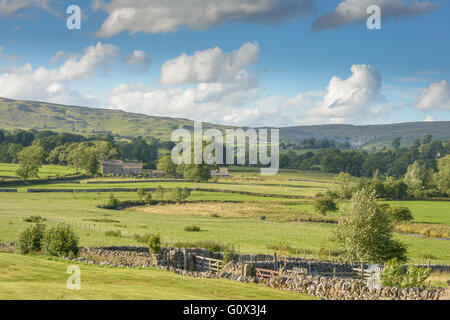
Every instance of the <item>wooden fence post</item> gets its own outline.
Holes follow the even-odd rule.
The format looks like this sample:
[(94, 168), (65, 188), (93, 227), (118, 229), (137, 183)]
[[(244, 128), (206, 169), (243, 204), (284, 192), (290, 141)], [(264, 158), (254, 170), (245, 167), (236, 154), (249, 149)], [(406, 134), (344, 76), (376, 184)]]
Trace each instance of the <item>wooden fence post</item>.
[(274, 270), (278, 270), (278, 266), (277, 255), (275, 251), (274, 256)]

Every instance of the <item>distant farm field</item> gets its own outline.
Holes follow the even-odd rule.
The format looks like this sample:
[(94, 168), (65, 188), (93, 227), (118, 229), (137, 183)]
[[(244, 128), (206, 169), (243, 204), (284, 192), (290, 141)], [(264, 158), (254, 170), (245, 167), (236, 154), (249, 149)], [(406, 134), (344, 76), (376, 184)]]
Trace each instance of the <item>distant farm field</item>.
[[(64, 166), (50, 165), (43, 165), (39, 172), (39, 178), (44, 179), (48, 179), (46, 178), (53, 177), (67, 175), (75, 173), (75, 170), (72, 168)], [(18, 164), (14, 164), (0, 163), (0, 177), (9, 178), (17, 177), (16, 172), (18, 168)]]

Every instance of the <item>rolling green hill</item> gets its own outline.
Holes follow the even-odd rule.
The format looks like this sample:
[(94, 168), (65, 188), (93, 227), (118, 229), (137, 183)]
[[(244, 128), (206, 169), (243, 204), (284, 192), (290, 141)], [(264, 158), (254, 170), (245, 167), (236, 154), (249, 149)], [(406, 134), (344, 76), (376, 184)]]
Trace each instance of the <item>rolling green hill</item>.
[[(61, 105), (41, 102), (23, 101), (0, 98), (0, 129), (12, 129), (19, 128), (24, 129), (49, 130), (71, 132), (84, 134), (101, 133), (110, 133), (119, 135), (124, 137), (153, 136), (164, 141), (168, 141), (173, 130), (179, 128), (191, 129), (194, 123), (189, 120), (164, 117), (158, 117), (113, 110)], [(365, 126), (343, 125), (325, 125), (288, 127), (280, 129), (280, 140), (286, 142), (298, 142), (306, 138), (326, 138), (335, 140), (339, 142), (349, 141), (353, 146), (362, 146), (366, 149), (390, 144), (395, 137), (402, 137), (402, 144), (410, 144), (414, 139), (421, 138), (427, 134), (431, 134), (437, 139), (450, 139), (450, 121), (446, 122), (422, 122)], [(204, 124), (204, 128), (214, 128), (224, 129), (224, 126), (209, 124)]]

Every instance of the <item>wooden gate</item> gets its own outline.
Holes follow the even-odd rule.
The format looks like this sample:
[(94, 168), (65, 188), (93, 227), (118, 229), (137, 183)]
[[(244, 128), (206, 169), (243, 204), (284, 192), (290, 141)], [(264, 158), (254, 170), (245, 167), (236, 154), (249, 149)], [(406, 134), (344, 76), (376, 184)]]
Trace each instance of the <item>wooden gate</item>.
[(207, 271), (212, 272), (219, 273), (222, 268), (222, 264), (223, 264), (222, 260), (215, 259), (198, 256), (195, 256), (196, 269), (200, 271)]
[(255, 268), (256, 275), (258, 278), (259, 279), (263, 279), (274, 278), (279, 276), (279, 272), (274, 270), (264, 269), (259, 268)]

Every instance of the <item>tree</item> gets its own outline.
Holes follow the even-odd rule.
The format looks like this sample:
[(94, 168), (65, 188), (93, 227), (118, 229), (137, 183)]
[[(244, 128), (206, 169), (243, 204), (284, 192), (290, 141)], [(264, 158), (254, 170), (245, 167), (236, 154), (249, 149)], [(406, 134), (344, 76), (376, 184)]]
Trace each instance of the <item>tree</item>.
[(413, 192), (421, 190), (423, 188), (423, 184), (426, 172), (425, 168), (421, 165), (419, 161), (415, 161), (412, 165), (408, 166), (408, 168), (407, 172), (404, 177), (404, 181)]
[(16, 172), (18, 176), (24, 180), (28, 180), (30, 178), (39, 178), (39, 169), (42, 165), (44, 156), (44, 150), (41, 146), (33, 145), (26, 148), (21, 151), (18, 156), (19, 162), (19, 167)]
[(314, 206), (315, 210), (323, 215), (326, 215), (327, 212), (336, 212), (337, 210), (337, 206), (333, 199), (331, 198), (319, 198), (315, 200), (315, 204)]
[(137, 193), (140, 201), (142, 201), (142, 200), (146, 193), (146, 190), (143, 188), (139, 188), (141, 189), (138, 189)]
[(392, 143), (392, 147), (396, 149), (400, 147), (401, 145), (401, 140), (402, 138), (400, 137), (398, 137), (394, 139)]
[(11, 160), (9, 160), (13, 163), (18, 163), (18, 156), (20, 152), (24, 149), (20, 144), (12, 143), (8, 145), (8, 148), (7, 153)]
[(445, 157), (440, 159), (438, 162), (438, 169), (439, 171), (435, 174), (435, 178), (437, 186), (440, 191), (445, 194), (450, 195), (450, 155), (446, 155)]
[(346, 199), (351, 197), (352, 193), (352, 186), (351, 175), (347, 173), (342, 172), (334, 179), (337, 186), (336, 194), (342, 199)]
[(167, 172), (169, 175), (173, 177), (176, 176), (177, 172), (177, 167), (175, 163), (174, 164), (170, 156), (164, 156), (160, 158), (157, 165), (157, 169), (163, 171)]
[(342, 215), (339, 219), (335, 234), (336, 241), (344, 248), (346, 258), (356, 261), (374, 263), (382, 263), (393, 258), (397, 258), (402, 261), (406, 261), (406, 247), (401, 243), (392, 239), (393, 233), (393, 223), (388, 213), (377, 205), (375, 194), (364, 189), (356, 192), (348, 205), (344, 207)]

